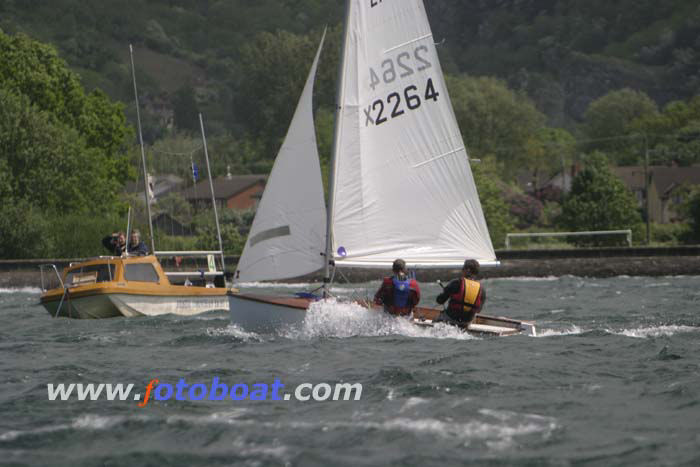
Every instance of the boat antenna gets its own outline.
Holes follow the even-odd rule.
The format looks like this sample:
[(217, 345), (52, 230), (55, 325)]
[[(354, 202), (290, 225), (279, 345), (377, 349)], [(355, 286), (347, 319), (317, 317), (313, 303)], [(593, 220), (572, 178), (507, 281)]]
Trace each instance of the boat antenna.
[(203, 114), (199, 113), (199, 119), (204, 151), (206, 164), (209, 183), (211, 193), (218, 240), (221, 257), (222, 271), (225, 271), (225, 264), (223, 247), (218, 214), (210, 167), (207, 145), (202, 115)]
[(330, 272), (330, 268), (333, 263), (334, 266), (332, 247), (333, 249), (332, 229), (334, 213), (335, 176), (337, 161), (337, 155), (339, 148), (339, 139), (342, 132), (341, 113), (342, 109), (344, 80), (346, 63), (345, 62), (345, 53), (348, 31), (348, 23), (351, 5), (350, 0), (346, 0), (345, 5), (344, 28), (341, 52), (341, 58), (339, 63), (336, 93), (335, 126), (329, 176), (328, 207), (326, 233), (326, 244), (324, 256), (325, 263), (324, 272), (323, 297), (328, 298), (328, 286), (331, 281)]
[(130, 44), (129, 46), (131, 62), (132, 75), (136, 105), (137, 121), (143, 169), (144, 181), (144, 191), (151, 242), (151, 250), (155, 255), (155, 245), (151, 215), (150, 204), (150, 199), (148, 191), (148, 175), (146, 165), (145, 151), (142, 133), (142, 129), (140, 117), (138, 94), (137, 89), (132, 45)]

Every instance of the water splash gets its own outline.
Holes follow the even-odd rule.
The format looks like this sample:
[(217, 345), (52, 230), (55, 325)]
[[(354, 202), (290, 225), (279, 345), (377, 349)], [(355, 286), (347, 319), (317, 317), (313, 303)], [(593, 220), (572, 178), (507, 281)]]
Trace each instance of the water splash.
[(544, 328), (542, 329), (538, 329), (536, 337), (540, 338), (543, 337), (561, 336), (572, 335), (578, 335), (584, 332), (580, 327), (575, 325), (571, 325), (570, 327), (561, 329), (548, 329)]
[(263, 341), (261, 336), (253, 332), (248, 332), (234, 324), (230, 324), (223, 328), (207, 328), (205, 331), (208, 337), (231, 337), (245, 342), (254, 341)]
[(288, 330), (283, 333), (284, 337), (295, 339), (336, 338), (391, 336), (398, 335), (415, 338), (454, 339), (468, 340), (477, 338), (465, 333), (454, 327), (442, 324), (438, 324), (430, 328), (416, 326), (412, 322), (405, 318), (391, 316), (376, 310), (370, 310), (356, 303), (343, 303), (333, 299), (329, 299), (312, 303), (304, 321), (299, 328)]
[(490, 282), (499, 282), (503, 281), (512, 282), (542, 282), (559, 281), (563, 277), (549, 275), (551, 276), (541, 276), (543, 277), (535, 276), (524, 276), (510, 277), (494, 278), (486, 279)]
[(662, 326), (643, 327), (628, 329), (624, 329), (620, 331), (608, 331), (614, 334), (619, 335), (636, 338), (660, 337), (663, 336), (672, 336), (679, 333), (695, 332), (700, 331), (699, 327), (676, 325), (660, 325)]

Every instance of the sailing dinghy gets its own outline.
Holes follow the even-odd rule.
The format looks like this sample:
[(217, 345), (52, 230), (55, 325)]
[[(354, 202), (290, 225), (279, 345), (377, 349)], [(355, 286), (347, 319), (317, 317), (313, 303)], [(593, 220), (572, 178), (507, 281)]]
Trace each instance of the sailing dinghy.
[[(271, 280), (296, 277), (324, 268), (326, 285), (330, 280), (330, 267), (380, 268), (389, 271), (395, 258), (403, 258), (410, 268), (460, 269), (465, 259), (477, 259), (481, 265), (498, 265), (485, 221), (463, 140), (451, 105), (422, 0), (379, 2), (349, 0), (346, 5), (345, 32), (338, 88), (335, 135), (330, 174), (330, 191), (327, 215), (322, 203), (323, 196), (312, 114), (312, 89), (320, 52), (316, 56), (290, 128), (271, 173), (235, 276), (240, 281)], [(228, 293), (232, 322), (252, 331), (267, 331), (302, 321), (312, 298), (278, 298)], [(535, 331), (531, 323), (479, 315), (465, 331), (497, 335)], [(440, 310), (421, 308), (414, 311), (414, 323), (425, 326), (435, 325)]]

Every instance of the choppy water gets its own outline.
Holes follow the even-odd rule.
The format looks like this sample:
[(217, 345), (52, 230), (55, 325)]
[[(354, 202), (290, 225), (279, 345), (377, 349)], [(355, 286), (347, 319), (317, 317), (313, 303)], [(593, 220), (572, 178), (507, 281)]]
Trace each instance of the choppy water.
[[(422, 329), (342, 303), (316, 306), (303, 327), (274, 335), (251, 335), (229, 325), (225, 312), (192, 318), (172, 317), (86, 321), (51, 318), (37, 303), (38, 289), (0, 290), (0, 464), (35, 465), (413, 465), (417, 466), (480, 463), (492, 465), (700, 465), (700, 277), (588, 279), (564, 278), (485, 281), (489, 295), (488, 312), (537, 321), (542, 337), (472, 338), (449, 328)], [(152, 402), (140, 409), (135, 401), (47, 401), (47, 383), (72, 382), (134, 383), (142, 389), (154, 376), (162, 381), (210, 381), (214, 375), (229, 383), (270, 383), (277, 377), (289, 388), (303, 382), (358, 382), (364, 384), (363, 400), (335, 402), (198, 402), (182, 401)], [(371, 284), (335, 288), (339, 295), (365, 297)], [(439, 290), (433, 285), (423, 285), (424, 303), (432, 302)]]

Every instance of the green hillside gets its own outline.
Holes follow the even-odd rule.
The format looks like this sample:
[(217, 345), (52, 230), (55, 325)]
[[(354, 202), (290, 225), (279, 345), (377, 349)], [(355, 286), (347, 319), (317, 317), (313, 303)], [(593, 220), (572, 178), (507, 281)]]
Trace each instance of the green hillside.
[[(426, 2), (437, 42), (445, 40), (440, 49), (446, 71), (477, 76), (496, 76), (506, 80), (512, 89), (525, 91), (553, 125), (571, 127), (582, 119), (588, 104), (609, 91), (625, 87), (642, 90), (659, 103), (687, 98), (700, 92), (700, 6), (694, 0), (628, 0), (617, 2), (560, 0), (477, 2), (450, 0), (430, 0)], [(265, 33), (285, 32), (294, 38), (303, 37), (303, 54), (294, 57), (299, 79), (325, 24), (338, 31), (343, 9), (341, 0), (262, 0), (254, 2), (242, 0), (131, 0), (109, 3), (98, 0), (6, 0), (0, 3), (0, 27), (8, 33), (23, 32), (40, 40), (54, 44), (73, 69), (79, 72), (87, 89), (99, 87), (114, 98), (131, 103), (128, 63), (128, 43), (136, 45), (140, 85), (154, 113), (173, 108), (178, 90), (192, 86), (199, 107), (206, 112), (215, 132), (259, 133), (261, 123), (256, 114), (250, 118), (246, 93), (253, 87), (247, 61), (255, 57), (245, 51)], [(291, 113), (289, 102), (278, 102), (271, 112), (283, 121)], [(330, 106), (333, 93), (328, 91), (319, 103)], [(157, 124), (152, 122), (149, 137), (158, 137)], [(284, 125), (278, 126), (275, 136), (279, 137)], [(333, 72), (321, 76), (332, 81)], [(332, 90), (333, 83), (322, 84)]]
[[(122, 191), (127, 181), (137, 179), (140, 156), (134, 132), (136, 112), (131, 79), (129, 44), (133, 44), (150, 175), (177, 175), (191, 181), (191, 163), (203, 164), (197, 113), (204, 114), (213, 175), (269, 172), (284, 136), (324, 28), (329, 28), (315, 87), (315, 116), (321, 165), (326, 180), (332, 143), (335, 85), (342, 30), (343, 0), (129, 0), (108, 3), (101, 0), (4, 0), (0, 2), (0, 193), (6, 201), (0, 212), (0, 256), (77, 256), (101, 251), (99, 243), (85, 246), (125, 216), (127, 204), (135, 209), (138, 226), (146, 222), (140, 198), (125, 200)], [(607, 172), (610, 165), (639, 165), (648, 153), (652, 164), (685, 166), (700, 163), (700, 7), (696, 0), (636, 1), (512, 0), (469, 2), (454, 0), (425, 0), (455, 112), (469, 155), (484, 162), (472, 166), (492, 240), (501, 246), (506, 232), (524, 230), (635, 228), (638, 240), (644, 209), (637, 210), (631, 193)], [(659, 242), (700, 241), (700, 190), (682, 186), (674, 197), (686, 199), (676, 207), (684, 222), (658, 230)], [(192, 213), (183, 197), (170, 199), (179, 219), (199, 234), (187, 247), (208, 248), (213, 230), (204, 213)], [(230, 253), (239, 251), (252, 216), (228, 211), (224, 216)], [(561, 171), (584, 174), (574, 184), (580, 193), (565, 194), (546, 184)], [(626, 214), (610, 218), (598, 216), (579, 222), (578, 212), (597, 203), (599, 209)], [(162, 243), (181, 241), (163, 234)], [(83, 226), (78, 237), (73, 230), (76, 222)], [(593, 185), (597, 198), (588, 200)]]

